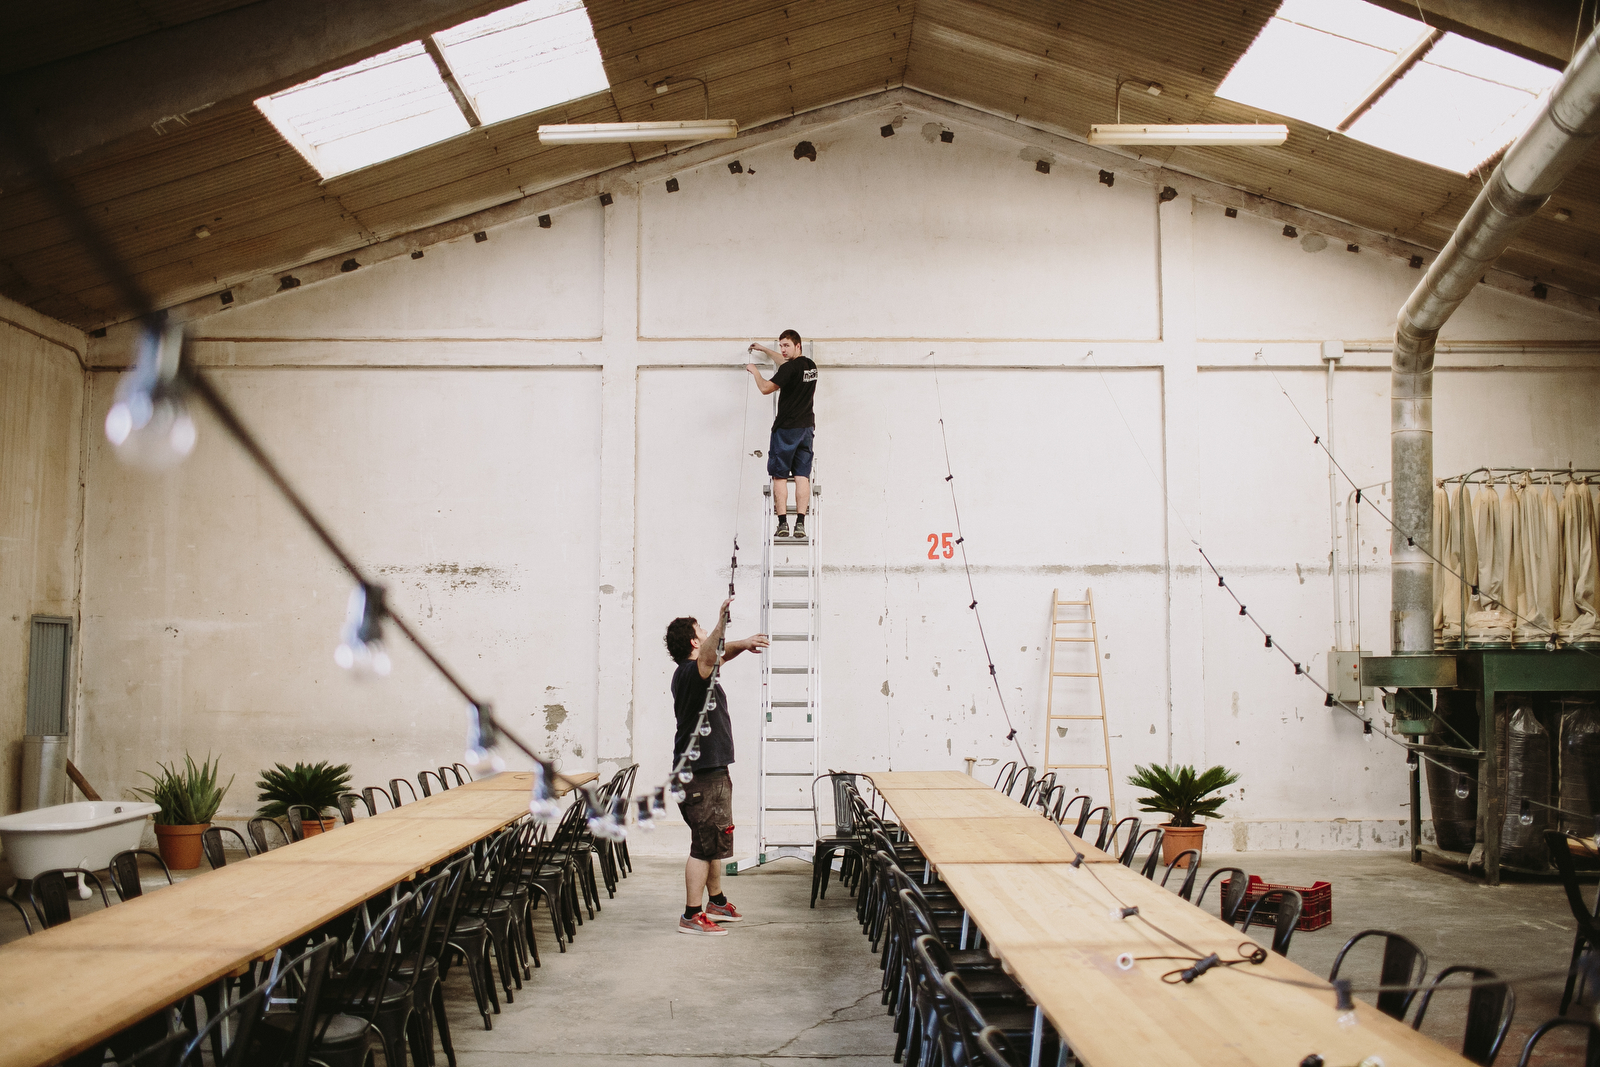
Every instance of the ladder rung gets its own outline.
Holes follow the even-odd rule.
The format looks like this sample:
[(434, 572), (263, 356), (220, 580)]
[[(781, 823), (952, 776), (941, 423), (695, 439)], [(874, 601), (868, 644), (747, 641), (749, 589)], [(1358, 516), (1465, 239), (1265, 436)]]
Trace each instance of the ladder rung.
[(812, 706), (809, 701), (784, 700), (775, 700), (770, 702), (770, 706), (776, 708), (803, 708)]
[(813, 737), (768, 737), (763, 740), (770, 742), (811, 742), (816, 739)]
[(775, 807), (770, 806), (762, 808), (765, 811), (780, 811), (789, 812), (814, 811), (815, 809), (811, 807)]
[(1058, 642), (1092, 643), (1096, 638), (1091, 637), (1056, 637), (1051, 640)]
[(765, 776), (772, 777), (801, 777), (808, 778), (815, 777), (809, 772), (769, 772), (764, 772)]
[(811, 603), (808, 601), (772, 601), (771, 607), (777, 609), (797, 609), (802, 610), (811, 608)]
[(1070, 677), (1093, 678), (1100, 676), (1098, 672), (1052, 672), (1051, 677)]
[(771, 634), (771, 640), (782, 641), (810, 641), (812, 638), (810, 634)]
[(811, 674), (811, 667), (772, 667), (769, 671), (773, 674), (796, 675)]
[(773, 570), (774, 577), (807, 577), (810, 573), (808, 568), (777, 568)]
[(1051, 764), (1045, 769), (1110, 769), (1105, 765), (1068, 764)]
[(1087, 600), (1081, 601), (1058, 601), (1055, 602), (1057, 606), (1088, 606), (1091, 602)]
[(1053, 720), (1057, 719), (1068, 720), (1092, 720), (1097, 721), (1102, 720), (1105, 716), (1093, 715), (1050, 715), (1049, 718)]

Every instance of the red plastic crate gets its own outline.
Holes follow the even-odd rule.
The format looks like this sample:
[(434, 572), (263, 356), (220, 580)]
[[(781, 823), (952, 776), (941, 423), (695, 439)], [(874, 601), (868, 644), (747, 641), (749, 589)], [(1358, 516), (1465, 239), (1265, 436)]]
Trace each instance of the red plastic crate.
[[(1250, 875), (1244, 903), (1240, 907), (1239, 915), (1247, 914), (1251, 906), (1269, 891), (1280, 889), (1291, 889), (1300, 893), (1302, 898), (1302, 910), (1300, 919), (1296, 926), (1299, 931), (1316, 930), (1332, 923), (1331, 882), (1318, 880), (1309, 887), (1267, 883), (1258, 876)], [(1276, 918), (1276, 902), (1268, 902), (1258, 910), (1256, 918), (1258, 925), (1265, 921), (1270, 922)], [(1227, 894), (1231, 878), (1223, 882), (1223, 893)]]

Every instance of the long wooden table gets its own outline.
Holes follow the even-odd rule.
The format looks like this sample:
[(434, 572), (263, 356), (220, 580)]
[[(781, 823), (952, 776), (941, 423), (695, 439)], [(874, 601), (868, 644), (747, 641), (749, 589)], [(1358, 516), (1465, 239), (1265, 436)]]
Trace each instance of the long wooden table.
[[(1331, 1065), (1355, 1064), (1376, 1053), (1388, 1064), (1463, 1065), (1467, 1060), (1358, 1000), (1355, 1027), (1341, 1027), (1331, 985), (1285, 958), (1269, 953), (1263, 963), (1214, 968), (1191, 984), (1163, 982), (1162, 975), (1187, 966), (1187, 959), (1139, 959), (1143, 957), (1195, 957), (1215, 952), (1224, 960), (1237, 959), (1256, 942), (1076, 838), (1073, 842), (1088, 862), (1073, 867), (1073, 854), (1055, 825), (990, 789), (985, 797), (957, 778), (974, 781), (958, 772), (898, 772), (870, 775), (876, 787), (998, 957), (1084, 1063), (1092, 1067), (1164, 1065), (1284, 1067), (1316, 1051)], [(1139, 915), (1124, 919), (1111, 913), (1127, 905), (1139, 908)], [(1117, 962), (1124, 953), (1136, 958), (1126, 971)]]
[(300, 936), (515, 820), (527, 810), (530, 775), (510, 773), (475, 782), (183, 881), (0, 947), (0, 1067), (37, 1067), (57, 1063)]

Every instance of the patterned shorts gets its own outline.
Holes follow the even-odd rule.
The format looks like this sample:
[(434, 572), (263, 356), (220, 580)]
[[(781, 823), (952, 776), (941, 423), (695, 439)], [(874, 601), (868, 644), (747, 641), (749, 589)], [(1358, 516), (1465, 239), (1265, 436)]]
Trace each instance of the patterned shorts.
[(686, 796), (679, 806), (680, 812), (691, 831), (690, 858), (706, 861), (729, 859), (733, 854), (733, 825), (731, 815), (731, 779), (725, 767), (697, 773), (691, 781), (683, 786)]

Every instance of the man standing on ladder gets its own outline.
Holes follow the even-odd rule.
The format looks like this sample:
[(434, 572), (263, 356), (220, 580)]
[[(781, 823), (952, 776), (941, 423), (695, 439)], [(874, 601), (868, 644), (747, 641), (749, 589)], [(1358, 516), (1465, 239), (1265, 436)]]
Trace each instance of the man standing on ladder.
[(763, 379), (756, 364), (745, 365), (763, 395), (781, 391), (769, 445), (767, 469), (773, 480), (773, 500), (778, 522), (775, 537), (788, 538), (790, 534), (787, 519), (789, 478), (794, 478), (796, 513), (794, 537), (805, 538), (805, 519), (809, 509), (814, 426), (813, 401), (817, 378), (817, 366), (802, 351), (802, 339), (796, 330), (788, 329), (781, 333), (778, 352), (757, 343), (750, 344), (748, 352), (760, 351), (778, 363), (778, 369), (771, 380)]
[[(678, 927), (680, 934), (716, 935), (727, 933), (718, 923), (740, 921), (742, 916), (721, 891), (721, 862), (733, 856), (732, 791), (728, 768), (734, 760), (734, 745), (726, 696), (720, 684), (715, 687), (714, 704), (708, 718), (709, 733), (700, 737), (694, 732), (717, 661), (717, 650), (728, 616), (731, 597), (719, 609), (717, 628), (708, 635), (693, 617), (678, 617), (668, 625), (665, 636), (667, 650), (678, 665), (671, 682), (676, 722), (673, 762), (686, 752), (698, 748), (698, 757), (689, 761), (694, 777), (681, 785), (685, 795), (679, 810), (691, 830), (690, 852), (685, 871), (686, 905)], [(725, 641), (723, 663), (748, 650), (759, 654), (769, 644), (766, 634), (757, 634), (745, 639)]]

